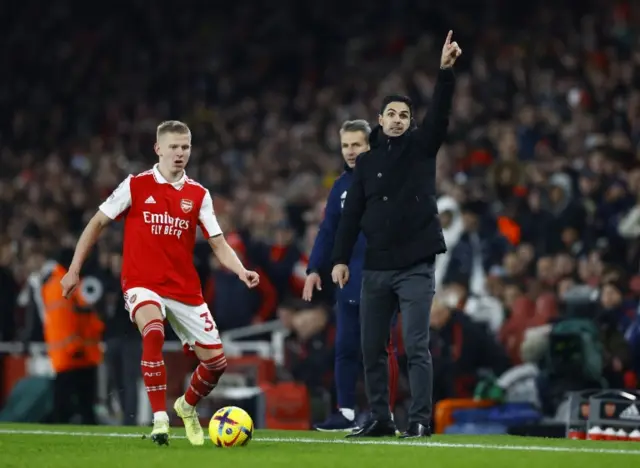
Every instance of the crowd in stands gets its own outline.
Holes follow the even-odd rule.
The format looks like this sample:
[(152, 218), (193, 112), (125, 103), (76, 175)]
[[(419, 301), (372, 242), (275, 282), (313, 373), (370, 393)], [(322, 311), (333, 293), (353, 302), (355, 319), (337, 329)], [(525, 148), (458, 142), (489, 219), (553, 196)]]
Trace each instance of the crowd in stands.
[[(0, 341), (22, 340), (26, 332), (19, 294), (29, 275), (62, 248), (71, 248), (98, 205), (127, 174), (147, 170), (155, 161), (153, 146), (156, 124), (167, 119), (181, 119), (192, 128), (194, 149), (187, 173), (212, 191), (217, 215), (229, 240), (246, 263), (262, 273), (261, 288), (251, 291), (214, 261), (205, 242), (198, 246), (195, 257), (207, 299), (221, 331), (277, 318), (293, 331), (286, 347), (292, 376), (313, 386), (330, 387), (333, 312), (330, 278), (313, 306), (299, 304), (307, 261), (330, 185), (342, 169), (338, 129), (345, 119), (364, 118), (375, 124), (381, 96), (401, 91), (410, 95), (419, 118), (428, 107), (443, 39), (450, 28), (465, 52), (460, 62), (449, 137), (438, 156), (438, 201), (448, 252), (437, 259), (438, 291), (432, 316), (434, 362), (439, 396), (468, 395), (477, 383), (479, 369), (490, 368), (498, 375), (516, 364), (546, 362), (551, 324), (570, 313), (596, 322), (604, 346), (602, 380), (612, 387), (636, 386), (640, 370), (640, 330), (637, 317), (640, 285), (640, 9), (634, 2), (608, 0), (578, 1), (481, 2), (475, 7), (407, 0), (390, 2), (240, 2), (220, 8), (205, 2), (192, 9), (176, 3), (129, 2), (125, 7), (25, 0), (0, 13), (7, 19), (0, 35), (1, 82), (0, 171)], [(118, 281), (122, 225), (114, 225), (99, 242), (94, 266), (107, 284), (104, 307), (108, 336), (134, 332), (122, 307)], [(591, 384), (579, 379), (562, 385), (547, 381), (540, 394)]]

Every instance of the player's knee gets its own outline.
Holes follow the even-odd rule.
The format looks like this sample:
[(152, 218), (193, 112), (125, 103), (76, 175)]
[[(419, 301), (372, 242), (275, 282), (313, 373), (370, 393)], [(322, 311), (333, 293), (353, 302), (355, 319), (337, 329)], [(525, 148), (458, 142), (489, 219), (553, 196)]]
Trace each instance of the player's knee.
[(136, 324), (142, 334), (144, 330), (151, 322), (157, 322), (155, 321), (163, 322), (163, 318), (161, 310), (158, 304), (149, 302), (151, 303), (145, 303), (132, 311), (132, 319)]
[(227, 359), (222, 349), (205, 349), (197, 347), (196, 352), (203, 366), (210, 372), (215, 375), (220, 376), (224, 373), (227, 367)]

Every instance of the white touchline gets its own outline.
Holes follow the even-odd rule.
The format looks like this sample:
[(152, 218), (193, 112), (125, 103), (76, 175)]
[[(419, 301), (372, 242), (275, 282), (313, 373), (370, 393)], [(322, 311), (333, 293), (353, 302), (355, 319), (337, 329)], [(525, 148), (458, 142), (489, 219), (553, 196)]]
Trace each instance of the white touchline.
[[(448, 443), (431, 441), (427, 442), (418, 442), (382, 439), (378, 440), (363, 440), (331, 439), (268, 437), (257, 436), (252, 441), (261, 442), (284, 443), (319, 444), (369, 445), (410, 446), (467, 449), (476, 449), (541, 452), (593, 453), (606, 454), (640, 455), (640, 450), (607, 449), (572, 447), (558, 447), (534, 445), (530, 446), (460, 443)], [(139, 433), (89, 432), (7, 429), (0, 428), (0, 434), (15, 435), (40, 435), (123, 438), (136, 438), (141, 439), (147, 435)], [(183, 435), (172, 435), (171, 438), (178, 439), (186, 439)]]

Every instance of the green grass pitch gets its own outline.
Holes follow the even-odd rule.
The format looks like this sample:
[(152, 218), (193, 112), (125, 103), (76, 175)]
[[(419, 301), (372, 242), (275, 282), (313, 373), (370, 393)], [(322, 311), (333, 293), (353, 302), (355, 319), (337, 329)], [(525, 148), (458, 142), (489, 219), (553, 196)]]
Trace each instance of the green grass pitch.
[(200, 468), (215, 466), (219, 468), (266, 468), (275, 467), (298, 468), (332, 467), (369, 468), (407, 468), (413, 466), (433, 468), (480, 467), (500, 468), (543, 467), (581, 468), (614, 466), (618, 468), (640, 466), (640, 442), (605, 442), (528, 438), (505, 436), (436, 436), (424, 442), (410, 442), (393, 439), (346, 440), (343, 434), (324, 434), (313, 432), (258, 430), (248, 446), (228, 449), (218, 448), (208, 441), (203, 447), (191, 447), (180, 428), (173, 428), (170, 447), (158, 447), (142, 435), (149, 433), (150, 428), (139, 428), (31, 425), (27, 424), (0, 424), (0, 468), (74, 468), (131, 468), (144, 467)]

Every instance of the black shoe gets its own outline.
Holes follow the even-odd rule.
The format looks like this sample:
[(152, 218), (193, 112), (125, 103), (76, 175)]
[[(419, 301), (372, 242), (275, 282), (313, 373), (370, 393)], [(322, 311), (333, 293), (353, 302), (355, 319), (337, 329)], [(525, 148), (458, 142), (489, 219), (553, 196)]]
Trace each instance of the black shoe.
[(390, 420), (383, 421), (372, 419), (365, 423), (362, 427), (346, 436), (348, 438), (373, 437), (395, 437), (396, 433), (396, 428), (394, 422)]
[(429, 426), (425, 426), (419, 423), (410, 423), (408, 429), (400, 435), (400, 438), (403, 439), (415, 438), (430, 437), (431, 435), (431, 430)]

